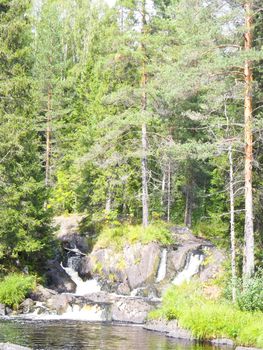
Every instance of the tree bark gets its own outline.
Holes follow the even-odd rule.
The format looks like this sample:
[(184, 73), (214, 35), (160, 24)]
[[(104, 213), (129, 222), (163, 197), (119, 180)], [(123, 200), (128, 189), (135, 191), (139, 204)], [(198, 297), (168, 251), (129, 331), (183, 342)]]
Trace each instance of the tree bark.
[(164, 169), (163, 172), (162, 182), (161, 195), (161, 206), (164, 206), (166, 198), (165, 199), (166, 195), (165, 197), (166, 181), (166, 169)]
[(230, 208), (230, 227), (231, 249), (231, 262), (232, 284), (232, 299), (234, 303), (236, 300), (236, 254), (235, 229), (234, 198), (234, 184), (233, 167), (232, 146), (233, 145), (230, 145), (228, 150), (229, 166), (229, 179), (230, 181), (229, 186)]
[(192, 193), (193, 187), (191, 183), (189, 183), (186, 187), (186, 202), (185, 209), (184, 222), (185, 226), (189, 227), (190, 228), (192, 224), (192, 218), (193, 200), (193, 195)]
[(167, 222), (171, 221), (170, 220), (171, 203), (171, 162), (169, 158), (168, 165), (168, 174), (167, 191)]
[[(245, 230), (244, 234), (245, 238), (244, 249), (244, 257), (243, 276), (246, 278), (250, 278), (254, 271), (254, 239), (253, 216), (253, 194), (252, 183), (253, 149), (252, 124), (252, 113), (253, 109), (252, 104), (252, 64), (250, 60), (246, 59), (244, 68), (245, 84), (244, 110), (245, 128)], [(252, 11), (252, 1), (248, 0), (244, 5), (245, 13), (245, 22), (246, 32), (244, 36), (245, 40), (245, 51), (247, 52), (251, 51), (252, 45), (252, 24), (253, 20)]]
[[(142, 176), (142, 200), (143, 214), (142, 212), (143, 218), (143, 227), (147, 227), (149, 223), (149, 211), (148, 204), (149, 200), (148, 195), (148, 182), (147, 151), (147, 127), (145, 122), (143, 122), (141, 132), (142, 154), (141, 162)], [(143, 42), (141, 42), (142, 57), (142, 74), (141, 85), (142, 91), (141, 104), (141, 108), (143, 112), (147, 110), (147, 96), (146, 89), (147, 81), (146, 62), (147, 58), (146, 57), (145, 46)], [(145, 33), (146, 19), (146, 0), (143, 0), (142, 5), (142, 26), (141, 31), (142, 37)]]
[(51, 117), (52, 111), (52, 91), (50, 85), (48, 88), (48, 93), (47, 108), (47, 112), (46, 131), (46, 146), (45, 165), (45, 184), (47, 188), (50, 184), (50, 167), (51, 147), (51, 127), (52, 115)]

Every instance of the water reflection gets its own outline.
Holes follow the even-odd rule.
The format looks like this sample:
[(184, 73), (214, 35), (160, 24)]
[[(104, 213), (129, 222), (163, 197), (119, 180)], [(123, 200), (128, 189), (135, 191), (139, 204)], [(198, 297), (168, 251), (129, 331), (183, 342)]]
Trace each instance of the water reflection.
[(140, 327), (134, 327), (118, 325), (69, 321), (17, 321), (4, 320), (0, 322), (0, 342), (7, 342), (7, 341), (37, 349), (52, 350), (56, 349), (75, 350), (84, 350), (88, 349), (99, 350), (169, 350), (173, 349), (182, 350), (211, 350), (211, 347), (189, 344), (184, 344), (168, 338), (161, 334), (151, 332), (144, 330)]

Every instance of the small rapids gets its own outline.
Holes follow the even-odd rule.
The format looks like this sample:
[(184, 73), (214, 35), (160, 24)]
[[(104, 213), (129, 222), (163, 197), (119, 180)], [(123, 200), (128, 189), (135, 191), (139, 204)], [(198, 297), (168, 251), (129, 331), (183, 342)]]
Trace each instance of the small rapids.
[(65, 267), (63, 265), (61, 261), (61, 266), (67, 274), (76, 285), (76, 288), (75, 295), (79, 296), (83, 296), (101, 291), (101, 287), (95, 279), (92, 279), (84, 281), (83, 280), (79, 275), (77, 270), (76, 269), (80, 257), (76, 256), (77, 257), (70, 257), (68, 260), (67, 265), (69, 266)]

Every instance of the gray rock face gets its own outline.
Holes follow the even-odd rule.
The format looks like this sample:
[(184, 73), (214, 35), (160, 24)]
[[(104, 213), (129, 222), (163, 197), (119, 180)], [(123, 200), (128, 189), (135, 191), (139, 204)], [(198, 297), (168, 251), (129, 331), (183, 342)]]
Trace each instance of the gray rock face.
[(127, 276), (128, 282), (131, 289), (134, 289), (143, 285), (154, 283), (160, 259), (160, 253), (161, 255), (160, 246), (156, 243), (151, 243), (143, 246), (140, 242), (136, 244), (131, 246), (126, 246), (124, 249), (124, 254), (127, 268), (126, 266), (125, 272)]
[(144, 288), (149, 291), (148, 295), (155, 294), (161, 295), (163, 291), (184, 268), (192, 252), (199, 252), (205, 256), (204, 260), (199, 269), (199, 276), (202, 281), (205, 281), (216, 276), (225, 258), (224, 254), (212, 245), (212, 243), (204, 239), (194, 236), (189, 229), (180, 227), (172, 227), (175, 244), (167, 247), (166, 276), (160, 283), (156, 282), (157, 273), (163, 249), (158, 243), (154, 242), (144, 245), (140, 243), (125, 246), (122, 251), (114, 251), (111, 247), (103, 249), (94, 250), (86, 257), (81, 260), (80, 269), (79, 271), (81, 275), (97, 275), (102, 281), (103, 289), (110, 291), (114, 291), (118, 293), (127, 295), (134, 290)]
[(111, 248), (107, 248), (93, 251), (89, 256), (82, 259), (80, 270), (80, 275), (98, 275), (112, 286), (114, 291), (118, 290), (127, 294), (132, 290), (136, 288), (154, 283), (156, 276), (161, 253), (160, 246), (156, 243), (151, 243), (143, 246), (140, 242), (133, 245), (124, 247), (123, 251), (119, 252), (114, 252)]
[(74, 293), (76, 289), (76, 285), (70, 278), (62, 268), (57, 260), (51, 260), (47, 262), (47, 271), (45, 275), (47, 280), (47, 283), (49, 287), (50, 288), (57, 291), (59, 293), (67, 292), (70, 293)]
[[(220, 270), (221, 265), (225, 258), (223, 253), (217, 249), (207, 240), (194, 236), (188, 228), (184, 227), (175, 226), (171, 228), (174, 240), (174, 244), (167, 247), (167, 255), (165, 271), (165, 276), (160, 280), (156, 280), (158, 272), (158, 268), (161, 260), (164, 247), (162, 247), (156, 242), (149, 243), (144, 245), (138, 242), (131, 245), (126, 245), (121, 251), (110, 247), (102, 249), (94, 249), (91, 253), (86, 256), (80, 254), (78, 263), (75, 267), (79, 274), (84, 280), (94, 277), (99, 280), (102, 289), (111, 292), (117, 292), (118, 294), (129, 295), (132, 291), (132, 295), (150, 296), (155, 295), (160, 296), (167, 287), (174, 279), (188, 264), (193, 252), (200, 252), (200, 255), (205, 257), (204, 261), (200, 261), (200, 265), (194, 273), (198, 273), (201, 280), (204, 281), (214, 277)], [(73, 215), (68, 217), (62, 217), (56, 218), (56, 223), (60, 225), (60, 229), (58, 234), (58, 238), (69, 247), (75, 247), (81, 251), (85, 252), (87, 248), (83, 239), (78, 233), (78, 226), (83, 217), (77, 215)], [(49, 263), (48, 281), (48, 285), (60, 293), (65, 292), (75, 293), (76, 286), (61, 267), (58, 261), (53, 261)], [(135, 292), (138, 288), (140, 292)]]
[(26, 347), (13, 344), (9, 343), (0, 343), (0, 350), (31, 350), (31, 348)]

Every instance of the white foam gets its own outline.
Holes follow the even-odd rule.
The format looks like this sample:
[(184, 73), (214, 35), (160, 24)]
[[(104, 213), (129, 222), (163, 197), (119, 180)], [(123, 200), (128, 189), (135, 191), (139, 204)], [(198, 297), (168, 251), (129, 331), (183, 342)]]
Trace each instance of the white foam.
[(200, 266), (204, 259), (204, 255), (202, 254), (191, 253), (189, 260), (186, 265), (184, 269), (175, 277), (172, 283), (177, 286), (182, 284), (185, 282), (189, 282), (193, 276), (199, 272), (199, 270)]
[(163, 249), (161, 256), (161, 260), (159, 266), (157, 275), (156, 282), (157, 283), (161, 282), (165, 277), (166, 276), (167, 260), (167, 249)]
[(101, 288), (97, 281), (94, 279), (89, 280), (85, 281), (82, 280), (77, 271), (76, 271), (71, 267), (64, 267), (61, 262), (61, 266), (76, 285), (76, 290), (75, 295), (79, 296), (83, 296), (101, 291)]

